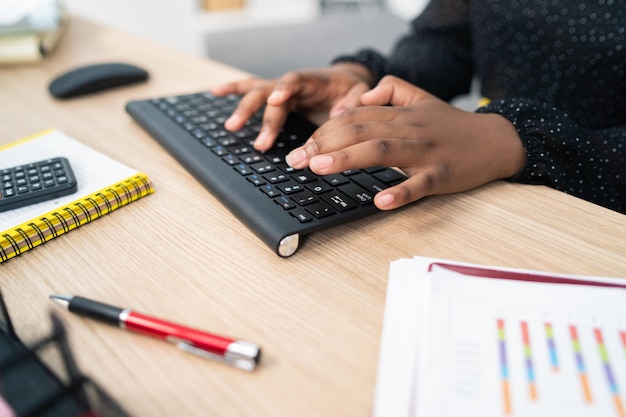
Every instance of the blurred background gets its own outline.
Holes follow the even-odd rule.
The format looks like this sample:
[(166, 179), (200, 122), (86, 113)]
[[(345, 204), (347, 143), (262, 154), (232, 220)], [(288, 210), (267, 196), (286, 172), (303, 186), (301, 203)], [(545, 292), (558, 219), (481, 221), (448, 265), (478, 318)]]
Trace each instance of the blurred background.
[[(208, 57), (264, 78), (276, 78), (291, 70), (325, 67), (338, 55), (355, 52), (364, 47), (373, 48), (383, 53), (388, 53), (400, 37), (409, 31), (410, 23), (423, 9), (429, 0), (130, 0), (0, 0), (0, 64), (40, 62), (62, 38), (63, 30), (72, 16), (80, 16), (104, 25), (132, 33), (197, 56)], [(453, 100), (454, 104), (469, 111), (475, 109), (478, 98), (475, 85), (473, 94)]]
[(266, 78), (274, 78), (289, 70), (325, 66), (337, 55), (352, 52), (369, 45), (383, 52), (389, 51), (396, 39), (408, 29), (409, 21), (420, 12), (426, 0), (158, 0), (64, 0), (69, 12), (150, 38), (197, 55), (207, 56)]

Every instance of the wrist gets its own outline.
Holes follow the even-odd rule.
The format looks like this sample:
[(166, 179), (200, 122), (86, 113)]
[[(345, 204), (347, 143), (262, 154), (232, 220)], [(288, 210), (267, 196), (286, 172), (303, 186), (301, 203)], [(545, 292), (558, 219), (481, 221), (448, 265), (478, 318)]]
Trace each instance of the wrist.
[(521, 139), (513, 123), (503, 116), (495, 113), (489, 114), (482, 114), (483, 120), (483, 126), (490, 127), (483, 132), (486, 140), (490, 143), (490, 147), (493, 151), (492, 155), (498, 159), (497, 168), (497, 175), (499, 179), (506, 179), (511, 178), (518, 174), (523, 169), (526, 162), (526, 153)]

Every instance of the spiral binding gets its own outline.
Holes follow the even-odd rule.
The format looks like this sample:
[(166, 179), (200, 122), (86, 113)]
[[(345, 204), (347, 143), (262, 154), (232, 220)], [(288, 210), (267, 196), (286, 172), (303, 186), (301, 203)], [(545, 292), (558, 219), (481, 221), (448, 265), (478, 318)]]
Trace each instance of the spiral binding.
[(4, 262), (48, 241), (105, 215), (138, 199), (154, 192), (153, 188), (146, 174), (140, 173), (134, 176), (114, 185), (79, 199), (66, 206), (48, 213), (38, 218), (29, 221), (0, 236), (0, 263)]

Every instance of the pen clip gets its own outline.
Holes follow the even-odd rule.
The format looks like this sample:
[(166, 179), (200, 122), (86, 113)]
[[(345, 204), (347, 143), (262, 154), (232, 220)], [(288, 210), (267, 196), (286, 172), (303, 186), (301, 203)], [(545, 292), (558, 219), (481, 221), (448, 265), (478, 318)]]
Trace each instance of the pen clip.
[(230, 344), (223, 356), (194, 346), (189, 342), (183, 340), (176, 342), (176, 346), (180, 349), (187, 352), (204, 358), (213, 360), (233, 366), (246, 371), (254, 371), (261, 353), (257, 345), (241, 341), (236, 341)]

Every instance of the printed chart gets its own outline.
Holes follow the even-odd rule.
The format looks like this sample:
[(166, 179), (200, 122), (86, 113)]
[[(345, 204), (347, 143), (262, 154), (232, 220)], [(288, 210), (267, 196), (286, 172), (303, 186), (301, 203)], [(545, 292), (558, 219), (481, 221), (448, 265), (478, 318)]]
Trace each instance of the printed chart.
[(430, 294), (423, 325), (426, 332), (422, 338), (414, 393), (416, 416), (537, 416), (626, 417), (626, 290), (580, 285), (537, 283), (470, 277), (443, 269), (432, 271)]

